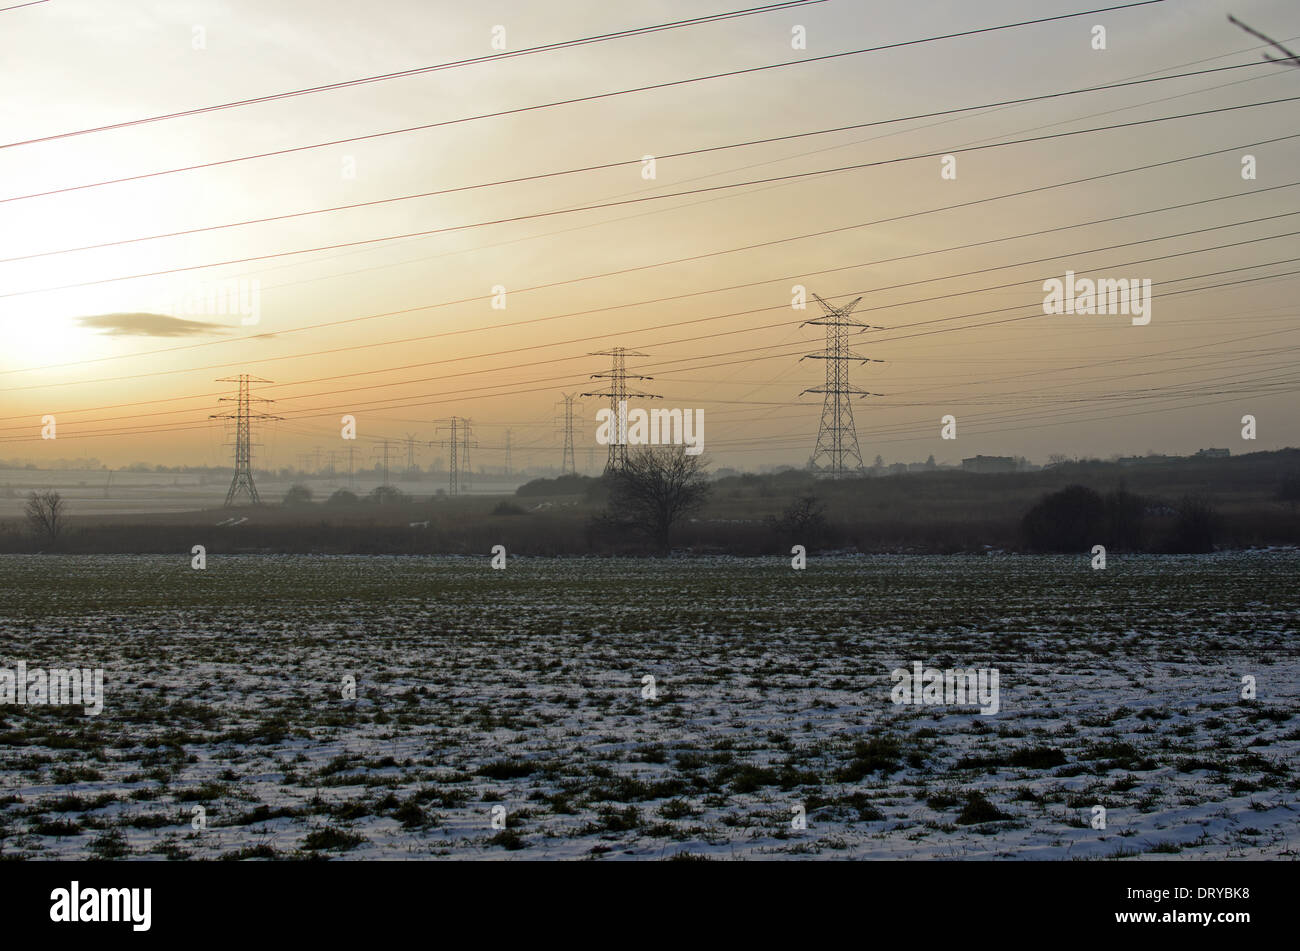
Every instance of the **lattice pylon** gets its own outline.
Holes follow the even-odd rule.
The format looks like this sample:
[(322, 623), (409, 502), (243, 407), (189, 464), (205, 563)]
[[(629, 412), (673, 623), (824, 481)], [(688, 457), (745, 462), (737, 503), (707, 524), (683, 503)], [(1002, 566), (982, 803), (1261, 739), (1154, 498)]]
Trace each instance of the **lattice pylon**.
[(589, 355), (612, 357), (611, 371), (591, 375), (592, 379), (610, 379), (610, 386), (604, 390), (579, 394), (583, 397), (605, 397), (609, 398), (612, 415), (611, 430), (605, 473), (621, 470), (626, 462), (627, 455), (626, 434), (622, 432), (619, 422), (622, 418), (620, 408), (631, 397), (643, 399), (661, 399), (658, 395), (627, 390), (627, 380), (652, 380), (652, 377), (626, 373), (626, 357), (644, 357), (648, 354), (630, 351), (621, 346), (605, 351), (597, 352)]
[(849, 382), (848, 367), (850, 363), (884, 362), (859, 355), (847, 345), (848, 334), (878, 329), (849, 316), (862, 297), (837, 309), (815, 294), (813, 296), (825, 312), (824, 316), (806, 321), (805, 325), (826, 326), (826, 346), (824, 350), (804, 355), (803, 359), (818, 359), (826, 361), (825, 385), (808, 389), (800, 395), (811, 393), (823, 395), (823, 408), (815, 447), (809, 461), (809, 468), (815, 472), (833, 478), (839, 478), (861, 472), (863, 465), (852, 407), (852, 399), (875, 395)]
[(226, 507), (235, 506), (241, 495), (246, 496), (249, 504), (261, 504), (252, 473), (252, 419), (274, 420), (282, 418), (264, 413), (253, 413), (250, 408), (253, 402), (270, 404), (273, 400), (251, 396), (251, 384), (273, 382), (247, 374), (240, 374), (234, 377), (220, 378), (217, 382), (238, 382), (239, 388), (237, 397), (224, 397), (219, 400), (236, 402), (236, 408), (230, 412), (219, 414), (212, 414), (210, 418), (234, 419), (236, 424), (234, 474), (224, 503)]

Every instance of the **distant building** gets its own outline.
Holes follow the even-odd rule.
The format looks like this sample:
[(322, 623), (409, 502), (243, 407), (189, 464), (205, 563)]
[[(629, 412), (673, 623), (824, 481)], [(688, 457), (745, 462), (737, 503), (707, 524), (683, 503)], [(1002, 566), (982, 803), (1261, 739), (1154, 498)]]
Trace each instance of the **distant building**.
[(1000, 473), (1017, 471), (1017, 463), (1014, 457), (1005, 457), (976, 455), (977, 457), (962, 459), (962, 470), (967, 472), (984, 473)]
[(1230, 457), (1230, 450), (1226, 448), (1208, 448), (1199, 450), (1195, 455), (1196, 458), (1226, 458)]

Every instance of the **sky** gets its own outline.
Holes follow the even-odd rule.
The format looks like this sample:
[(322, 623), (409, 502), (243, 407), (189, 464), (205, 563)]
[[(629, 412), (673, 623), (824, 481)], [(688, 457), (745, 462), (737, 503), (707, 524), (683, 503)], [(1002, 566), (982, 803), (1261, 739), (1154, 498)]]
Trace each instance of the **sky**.
[[(814, 293), (872, 327), (852, 335), (851, 383), (872, 394), (852, 402), (864, 462), (999, 455), (1100, 457), (1225, 447), (1236, 453), (1300, 445), (1295, 372), (1300, 320), (1294, 298), (1300, 252), (1300, 69), (1263, 61), (1266, 44), (1228, 21), (1229, 14), (1295, 51), (1300, 45), (1300, 6), (1288, 0), (1174, 0), (999, 30), (991, 28), (1111, 5), (1100, 1), (825, 2), (532, 53), (531, 48), (746, 8), (742, 4), (558, 2), (154, 2), (51, 0), (0, 13), (0, 459), (98, 459), (105, 464), (228, 465), (230, 376), (254, 373), (262, 410), (282, 418), (257, 424), (257, 465), (292, 466), (304, 451), (347, 449), (340, 418), (353, 415), (363, 457), (383, 439), (417, 438), (428, 466), (450, 416), (472, 419), (476, 465), (501, 465), (509, 430), (515, 467), (560, 465), (562, 396), (603, 389), (609, 348), (628, 347), (632, 388), (705, 415), (705, 451), (715, 467), (805, 466), (817, 439), (826, 361), (800, 358), (827, 345)], [(1044, 282), (1067, 274), (1152, 281), (1149, 324), (1118, 314), (1044, 314)], [(575, 433), (580, 469), (595, 441), (600, 398), (583, 399)], [(442, 64), (447, 68), (196, 113), (208, 107)], [(1126, 87), (967, 109), (1123, 82)], [(1242, 416), (1256, 418), (1256, 440), (1242, 439)], [(944, 416), (956, 418), (956, 439), (941, 438)]]

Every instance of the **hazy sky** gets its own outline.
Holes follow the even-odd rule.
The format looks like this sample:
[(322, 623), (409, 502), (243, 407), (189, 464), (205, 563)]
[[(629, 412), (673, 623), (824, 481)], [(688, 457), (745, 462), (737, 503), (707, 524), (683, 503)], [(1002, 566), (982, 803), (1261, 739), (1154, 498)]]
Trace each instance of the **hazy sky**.
[[(716, 465), (805, 464), (818, 429), (823, 362), (798, 358), (824, 346), (823, 330), (789, 305), (796, 283), (838, 304), (863, 294), (858, 352), (884, 362), (852, 368), (852, 381), (877, 395), (854, 404), (863, 459), (955, 461), (981, 453), (1031, 456), (1270, 449), (1300, 444), (1296, 391), (1300, 209), (1300, 139), (1259, 143), (1299, 132), (1300, 100), (978, 151), (970, 146), (1300, 96), (1300, 69), (1267, 65), (657, 161), (649, 181), (641, 158), (1261, 60), (1262, 44), (1227, 21), (1229, 12), (1273, 38), (1300, 48), (1300, 6), (1292, 0), (1179, 0), (315, 148), (301, 146), (1105, 6), (1101, 1), (825, 2), (801, 8), (501, 60), (0, 150), (0, 458), (220, 464), (229, 459), (216, 379), (247, 371), (275, 382), (256, 388), (285, 419), (261, 429), (258, 465), (289, 465), (308, 447), (341, 448), (339, 417), (354, 414), (367, 458), (378, 438), (437, 438), (436, 420), (453, 415), (474, 419), (477, 465), (499, 465), (508, 427), (516, 466), (560, 463), (556, 404), (563, 393), (598, 388), (609, 361), (587, 354), (621, 345), (649, 355), (628, 362), (666, 406), (705, 410), (705, 448)], [(0, 14), (0, 145), (488, 54), (498, 25), (509, 51), (741, 8), (743, 3), (436, 2), (57, 0)], [(1152, 321), (1135, 327), (1127, 316), (1042, 315), (1043, 280), (1076, 274), (1152, 280)], [(476, 227), (492, 220), (932, 153), (956, 154), (956, 179), (942, 179), (939, 157)], [(617, 167), (144, 241), (121, 241), (611, 163)], [(258, 324), (195, 304), (215, 287), (258, 290)], [(946, 211), (941, 207), (1216, 151), (1224, 153)], [(298, 152), (18, 200), (22, 196), (285, 149)], [(440, 234), (209, 267), (203, 265), (436, 229)], [(580, 465), (594, 439), (598, 400), (586, 400), (577, 438)], [(957, 416), (958, 440), (940, 440), (942, 415)], [(1258, 418), (1258, 441), (1241, 440), (1241, 416)], [(58, 439), (40, 439), (44, 415), (56, 416)], [(794, 26), (805, 28), (807, 49), (791, 49)], [(1106, 27), (1106, 50), (1093, 49), (1094, 25)], [(1256, 178), (1242, 179), (1245, 154), (1256, 156)], [(1123, 214), (1122, 220), (1037, 234)]]

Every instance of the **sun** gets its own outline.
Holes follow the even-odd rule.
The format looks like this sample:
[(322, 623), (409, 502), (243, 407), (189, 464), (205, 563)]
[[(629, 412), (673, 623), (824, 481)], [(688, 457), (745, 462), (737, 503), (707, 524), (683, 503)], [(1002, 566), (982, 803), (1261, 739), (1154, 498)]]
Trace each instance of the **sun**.
[(45, 312), (40, 308), (25, 309), (25, 313), (16, 313), (12, 306), (0, 313), (0, 370), (35, 370), (90, 359), (108, 352), (107, 342), (99, 338), (98, 334), (81, 326), (76, 318), (70, 315)]

